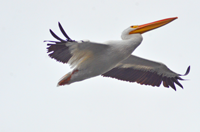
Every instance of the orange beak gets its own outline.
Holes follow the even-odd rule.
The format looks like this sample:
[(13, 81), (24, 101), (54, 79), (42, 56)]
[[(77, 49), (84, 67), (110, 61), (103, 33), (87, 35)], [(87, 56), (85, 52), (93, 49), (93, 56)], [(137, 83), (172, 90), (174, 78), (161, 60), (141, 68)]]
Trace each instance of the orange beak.
[(157, 28), (167, 24), (174, 20), (178, 18), (179, 17), (171, 17), (173, 18), (168, 18), (161, 20), (160, 20), (153, 22), (137, 26), (136, 27), (135, 29), (135, 25), (134, 28), (135, 30), (132, 31), (128, 34), (132, 34), (139, 33), (141, 34), (146, 32)]

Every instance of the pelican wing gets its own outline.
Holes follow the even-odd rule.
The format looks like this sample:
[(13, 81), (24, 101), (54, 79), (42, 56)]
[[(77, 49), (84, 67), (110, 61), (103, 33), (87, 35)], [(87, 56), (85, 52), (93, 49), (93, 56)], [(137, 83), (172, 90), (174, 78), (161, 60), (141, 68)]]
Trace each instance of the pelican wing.
[[(123, 61), (119, 63), (116, 67), (109, 71), (103, 74), (102, 75), (106, 77), (110, 77), (115, 78), (121, 80), (132, 82), (136, 82), (142, 84), (154, 86), (161, 86), (159, 85), (163, 82), (164, 87), (168, 87), (166, 88), (172, 87), (175, 91), (176, 89), (176, 88), (174, 84), (175, 83), (181, 87), (182, 89), (183, 87), (178, 80), (184, 80), (179, 76), (183, 76), (172, 71), (165, 65), (161, 63), (145, 59), (135, 56), (131, 55), (130, 57)], [(187, 75), (188, 74), (190, 70), (190, 65), (187, 69), (186, 73), (183, 75)]]
[(60, 23), (58, 23), (61, 31), (66, 38), (66, 40), (64, 40), (59, 37), (51, 30), (50, 31), (50, 32), (54, 38), (55, 38), (59, 41), (44, 41), (47, 42), (51, 42), (47, 44), (47, 52), (51, 58), (55, 59), (60, 62), (67, 63), (68, 63), (73, 66), (81, 64), (83, 62), (89, 58), (95, 55), (99, 54), (110, 46), (107, 45), (98, 43), (96, 43), (88, 41), (75, 41), (70, 38), (66, 33), (62, 27)]

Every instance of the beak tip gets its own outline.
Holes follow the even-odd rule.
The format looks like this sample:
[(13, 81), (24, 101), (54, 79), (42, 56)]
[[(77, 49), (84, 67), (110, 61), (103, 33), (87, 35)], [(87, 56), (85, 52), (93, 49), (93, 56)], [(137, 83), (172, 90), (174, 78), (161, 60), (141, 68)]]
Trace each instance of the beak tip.
[(173, 18), (168, 18), (174, 20), (179, 18), (177, 17), (171, 17)]

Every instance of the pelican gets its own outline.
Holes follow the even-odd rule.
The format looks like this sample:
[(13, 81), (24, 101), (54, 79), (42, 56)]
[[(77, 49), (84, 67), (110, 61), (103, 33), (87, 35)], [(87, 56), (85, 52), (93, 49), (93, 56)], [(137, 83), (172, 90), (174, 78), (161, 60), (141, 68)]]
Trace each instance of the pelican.
[(121, 80), (131, 82), (136, 82), (140, 84), (155, 86), (159, 87), (163, 82), (163, 86), (167, 88), (171, 87), (176, 91), (175, 84), (183, 88), (182, 84), (177, 80), (185, 80), (180, 77), (188, 74), (190, 70), (190, 65), (187, 69), (185, 75), (178, 74), (169, 69), (165, 64), (142, 58), (131, 54), (141, 43), (143, 39), (142, 34), (146, 32), (157, 28), (167, 24), (178, 18), (176, 17), (172, 17), (141, 25), (134, 25), (129, 27), (122, 32), (121, 37), (122, 40), (115, 40), (107, 41), (103, 43), (99, 43), (86, 40), (77, 41), (73, 40), (68, 36), (59, 22), (58, 23), (60, 29), (62, 33), (66, 38), (65, 40), (59, 37), (50, 29), (51, 35), (58, 41), (51, 41), (45, 40), (47, 43), (47, 52), (50, 57), (60, 62), (67, 63), (74, 69), (62, 77), (58, 83), (58, 86), (69, 84), (87, 79), (93, 77), (100, 75), (107, 77), (115, 78)]

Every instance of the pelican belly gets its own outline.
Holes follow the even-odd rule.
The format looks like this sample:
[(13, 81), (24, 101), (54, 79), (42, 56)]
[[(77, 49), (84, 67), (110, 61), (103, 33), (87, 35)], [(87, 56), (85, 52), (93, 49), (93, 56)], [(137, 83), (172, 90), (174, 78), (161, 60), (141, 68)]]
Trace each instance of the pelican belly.
[(129, 57), (136, 47), (140, 44), (142, 40), (141, 38), (141, 41), (135, 41), (134, 39), (132, 40), (113, 41), (111, 43), (111, 40), (108, 44), (110, 47), (108, 49), (101, 52), (97, 54), (93, 54), (93, 56), (81, 63), (82, 64), (77, 67), (78, 72), (74, 73), (71, 78), (69, 82), (70, 83), (76, 82), (77, 81), (81, 81), (85, 79), (100, 75), (112, 69), (120, 62)]
[(85, 79), (100, 75), (110, 70), (114, 67), (121, 61), (125, 58), (122, 54), (122, 56), (117, 56), (113, 53), (108, 53), (108, 52), (101, 55), (96, 56), (92, 56), (94, 57), (89, 59), (81, 63), (81, 66), (75, 74), (73, 74), (69, 82), (70, 83), (76, 82), (77, 81), (81, 81)]

